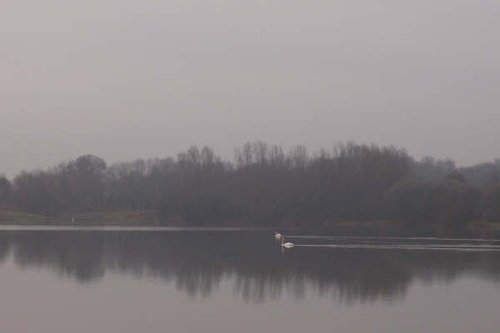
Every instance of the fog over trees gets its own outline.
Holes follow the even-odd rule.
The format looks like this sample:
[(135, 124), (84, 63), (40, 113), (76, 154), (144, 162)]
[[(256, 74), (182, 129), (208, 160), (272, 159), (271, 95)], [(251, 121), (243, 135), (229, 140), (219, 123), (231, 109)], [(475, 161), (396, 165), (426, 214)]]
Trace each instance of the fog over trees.
[(152, 159), (113, 164), (108, 166), (104, 160), (96, 156), (86, 155), (47, 170), (39, 170), (18, 173), (12, 180), (0, 176), (0, 208), (52, 216), (70, 215), (89, 212), (124, 210), (156, 211), (163, 224), (203, 225), (316, 226), (337, 222), (396, 221), (409, 225), (429, 225), (447, 228), (459, 227), (472, 222), (500, 221), (500, 160), (465, 168), (457, 168), (451, 160), (438, 160), (428, 157), (416, 162), (405, 150), (389, 146), (366, 145), (353, 143), (338, 144), (332, 149), (311, 153), (303, 146), (296, 146), (286, 151), (282, 147), (253, 141), (235, 149), (234, 162), (222, 161), (210, 147), (192, 147), (175, 158)]

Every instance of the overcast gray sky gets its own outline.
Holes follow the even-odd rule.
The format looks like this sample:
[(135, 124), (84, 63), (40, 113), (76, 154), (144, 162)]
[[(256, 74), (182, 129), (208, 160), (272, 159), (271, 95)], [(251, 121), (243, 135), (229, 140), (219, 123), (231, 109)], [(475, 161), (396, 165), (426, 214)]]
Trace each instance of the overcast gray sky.
[(496, 0), (356, 0), (232, 0), (142, 0), (1, 0), (0, 6), (0, 172), (12, 175), (22, 169), (44, 168), (89, 152), (98, 155), (110, 162), (145, 157), (174, 155), (193, 144), (211, 146), (227, 158), (231, 158), (234, 146), (256, 139), (285, 145), (304, 144), (309, 148), (328, 147), (338, 141), (354, 140), (358, 142), (392, 144), (406, 148), (414, 156), (450, 157), (463, 166), (500, 157), (500, 1)]

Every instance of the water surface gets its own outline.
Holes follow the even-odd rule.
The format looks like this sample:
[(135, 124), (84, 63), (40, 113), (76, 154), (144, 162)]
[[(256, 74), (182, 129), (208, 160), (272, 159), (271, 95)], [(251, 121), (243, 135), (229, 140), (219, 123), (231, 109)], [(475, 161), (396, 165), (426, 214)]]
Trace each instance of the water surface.
[(388, 238), (360, 238), (329, 236), (289, 237), (297, 246), (283, 253), (270, 231), (254, 230), (215, 230), (90, 228), (65, 229), (53, 228), (5, 228), (0, 231), (0, 328), (2, 332), (210, 332), (302, 332), (307, 331), (356, 332), (498, 332), (500, 300), (500, 242), (474, 239)]

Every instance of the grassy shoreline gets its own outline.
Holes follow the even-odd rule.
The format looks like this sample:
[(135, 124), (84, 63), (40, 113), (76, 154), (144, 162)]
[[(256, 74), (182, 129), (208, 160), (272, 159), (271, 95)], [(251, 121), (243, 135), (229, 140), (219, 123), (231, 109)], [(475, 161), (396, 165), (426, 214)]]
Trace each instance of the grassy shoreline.
[[(0, 226), (115, 226), (175, 226), (179, 227), (200, 226), (200, 224), (186, 223), (180, 219), (161, 220), (158, 213), (152, 210), (144, 211), (108, 211), (81, 213), (72, 215), (46, 216), (11, 210), (0, 210)], [(451, 235), (459, 233), (464, 233), (478, 237), (500, 237), (500, 223), (496, 223), (481, 221), (474, 221), (465, 225), (462, 230), (444, 230), (412, 228), (395, 221), (336, 221), (317, 226), (286, 225), (282, 228), (293, 228), (317, 230), (334, 230), (338, 231), (347, 230), (353, 232), (370, 230), (375, 233), (384, 232), (416, 233), (433, 234), (440, 236)], [(216, 227), (257, 227), (249, 221), (222, 221)], [(205, 227), (211, 226), (201, 225)]]
[(108, 226), (140, 226), (138, 225), (156, 226), (161, 225), (160, 220), (156, 212), (150, 211), (143, 212), (135, 211), (110, 211), (82, 213), (72, 215), (48, 216), (27, 213), (19, 211), (5, 210), (0, 212), (0, 225), (79, 225), (90, 225), (94, 226), (99, 225)]

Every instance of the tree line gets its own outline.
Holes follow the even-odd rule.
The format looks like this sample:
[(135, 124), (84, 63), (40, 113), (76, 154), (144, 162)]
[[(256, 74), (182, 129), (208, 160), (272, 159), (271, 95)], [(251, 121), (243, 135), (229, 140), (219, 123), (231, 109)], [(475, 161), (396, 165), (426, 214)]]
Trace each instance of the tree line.
[(163, 222), (188, 225), (238, 225), (245, 224), (265, 226), (285, 225), (290, 226), (319, 226), (336, 222), (375, 221), (397, 221), (409, 225), (421, 225), (449, 227), (459, 227), (475, 221), (500, 221), (500, 160), (465, 168), (457, 168), (452, 160), (438, 160), (428, 157), (417, 161), (404, 150), (395, 147), (349, 143), (336, 144), (332, 149), (309, 153), (304, 146), (295, 146), (286, 151), (281, 146), (252, 141), (235, 149), (234, 161), (224, 161), (209, 147), (198, 148), (194, 146), (176, 156), (107, 165), (103, 159), (92, 155), (85, 155), (47, 170), (38, 170), (20, 173), (11, 180), (0, 176), (0, 208), (17, 210), (49, 216), (111, 210), (155, 210)]

